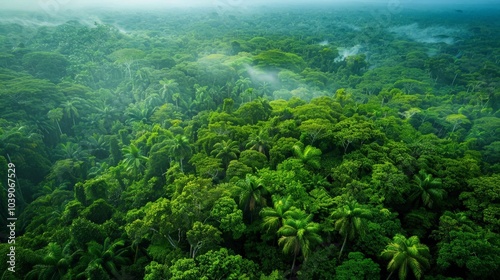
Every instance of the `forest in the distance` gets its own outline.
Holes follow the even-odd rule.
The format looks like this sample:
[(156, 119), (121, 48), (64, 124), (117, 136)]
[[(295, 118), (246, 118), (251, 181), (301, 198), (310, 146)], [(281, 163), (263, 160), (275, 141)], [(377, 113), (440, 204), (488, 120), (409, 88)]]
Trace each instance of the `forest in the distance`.
[[(497, 11), (444, 10), (440, 12), (407, 9), (379, 18), (371, 7), (265, 9), (234, 13), (206, 10), (140, 12), (116, 10), (62, 13), (49, 18), (26, 12), (0, 12), (0, 220), (0, 279), (257, 279), (264, 280), (293, 279), (497, 279), (500, 272), (500, 32)], [(16, 272), (9, 272), (7, 210), (9, 162), (16, 166)]]

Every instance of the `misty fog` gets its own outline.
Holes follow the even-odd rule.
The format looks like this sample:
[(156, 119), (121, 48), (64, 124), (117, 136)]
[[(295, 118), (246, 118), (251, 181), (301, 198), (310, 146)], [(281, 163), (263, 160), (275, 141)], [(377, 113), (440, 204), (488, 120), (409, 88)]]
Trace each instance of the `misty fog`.
[(453, 44), (455, 40), (454, 36), (464, 36), (465, 31), (456, 28), (441, 26), (432, 26), (424, 28), (419, 27), (417, 23), (412, 24), (403, 26), (389, 28), (389, 31), (393, 32), (399, 35), (407, 37), (415, 41), (423, 43), (445, 43), (449, 45)]

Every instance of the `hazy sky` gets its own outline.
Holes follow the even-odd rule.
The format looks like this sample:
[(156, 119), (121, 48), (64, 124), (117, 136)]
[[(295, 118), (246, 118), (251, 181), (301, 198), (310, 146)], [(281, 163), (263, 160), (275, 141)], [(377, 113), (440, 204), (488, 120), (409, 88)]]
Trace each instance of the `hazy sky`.
[(430, 6), (438, 4), (446, 4), (457, 5), (485, 3), (490, 4), (494, 6), (498, 5), (498, 0), (361, 0), (357, 1), (341, 0), (250, 0), (21, 0), (13, 1), (1, 0), (0, 10), (11, 9), (23, 9), (53, 11), (59, 11), (67, 9), (76, 9), (87, 6), (93, 6), (110, 7), (116, 9), (122, 7), (140, 7), (144, 8), (157, 7), (167, 8), (177, 6), (199, 6), (237, 8), (242, 6), (242, 8), (257, 5), (282, 5), (320, 3), (330, 4), (351, 2), (370, 3), (374, 2), (384, 4), (392, 5), (400, 3), (401, 5), (408, 6), (416, 4), (420, 5), (427, 2)]

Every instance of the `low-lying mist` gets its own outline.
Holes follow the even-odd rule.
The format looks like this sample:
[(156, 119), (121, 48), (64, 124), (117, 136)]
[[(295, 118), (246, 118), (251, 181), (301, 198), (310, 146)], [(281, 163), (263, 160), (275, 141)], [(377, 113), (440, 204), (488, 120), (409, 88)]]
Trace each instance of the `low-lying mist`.
[(418, 23), (414, 23), (408, 25), (389, 28), (389, 31), (408, 38), (415, 41), (422, 43), (427, 43), (431, 44), (440, 43), (444, 43), (450, 45), (454, 44), (456, 40), (455, 37), (462, 35), (464, 32), (460, 29), (441, 26), (434, 26), (423, 28), (419, 27)]
[(362, 46), (359, 44), (349, 48), (340, 47), (338, 48), (339, 56), (333, 61), (338, 62), (345, 60), (347, 57), (351, 56), (356, 55), (359, 53)]
[(278, 82), (277, 78), (278, 74), (277, 72), (269, 71), (264, 71), (260, 69), (258, 69), (250, 65), (247, 64), (243, 66), (245, 67), (247, 73), (250, 77), (254, 83), (268, 83), (274, 86), (277, 86)]

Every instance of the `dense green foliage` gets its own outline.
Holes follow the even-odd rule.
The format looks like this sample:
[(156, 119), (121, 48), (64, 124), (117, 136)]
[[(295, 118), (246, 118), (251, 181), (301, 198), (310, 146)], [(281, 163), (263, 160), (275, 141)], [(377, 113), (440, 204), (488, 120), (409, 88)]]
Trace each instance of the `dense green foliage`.
[[(2, 224), (7, 222), (7, 166), (9, 159), (16, 165), (17, 183), (16, 273), (6, 272), (9, 244), (5, 244), (6, 228), (0, 228), (0, 270), (3, 279), (213, 279), (403, 279), (494, 279), (500, 272), (500, 35), (497, 17), (447, 11), (437, 14), (403, 10), (383, 24), (366, 11), (346, 8), (342, 12), (312, 9), (254, 10), (237, 16), (204, 11), (182, 11), (129, 13), (115, 11), (99, 14), (98, 21), (70, 20), (43, 25), (15, 20), (0, 22), (0, 191)], [(10, 13), (12, 19), (34, 16)], [(423, 41), (414, 34), (431, 36)]]

